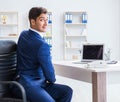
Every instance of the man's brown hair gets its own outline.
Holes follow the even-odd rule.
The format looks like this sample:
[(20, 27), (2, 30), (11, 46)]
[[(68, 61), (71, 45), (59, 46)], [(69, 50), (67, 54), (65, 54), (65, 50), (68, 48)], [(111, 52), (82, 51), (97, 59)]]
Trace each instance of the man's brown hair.
[(46, 8), (40, 7), (32, 7), (29, 12), (29, 21), (32, 19), (36, 20), (37, 17), (43, 13), (44, 14), (46, 14), (48, 12)]

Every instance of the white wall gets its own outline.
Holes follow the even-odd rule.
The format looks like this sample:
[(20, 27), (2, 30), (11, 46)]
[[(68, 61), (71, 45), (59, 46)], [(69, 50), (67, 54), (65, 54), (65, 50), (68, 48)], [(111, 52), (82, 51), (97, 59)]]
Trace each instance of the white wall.
[(115, 59), (120, 59), (120, 52), (119, 54), (120, 48), (120, 0), (77, 0), (0, 0), (0, 11), (18, 11), (19, 13), (19, 23), (20, 27), (19, 28), (19, 32), (20, 32), (28, 27), (28, 23), (27, 16), (29, 9), (34, 6), (41, 6), (45, 7), (50, 11), (53, 13), (53, 42), (54, 40), (53, 47), (53, 59), (63, 59), (63, 15), (65, 11), (79, 11), (84, 10), (88, 12), (88, 41), (93, 42), (104, 42), (107, 49), (108, 47), (112, 49), (112, 58)]
[[(0, 0), (0, 11), (18, 11), (19, 13), (19, 32), (20, 32), (28, 27), (28, 22), (27, 17), (29, 9), (34, 6), (41, 6), (45, 7), (49, 10), (47, 11), (52, 11), (53, 15), (53, 39), (55, 43), (53, 43), (53, 58), (56, 59), (63, 59), (63, 13), (66, 11), (79, 11), (84, 10), (88, 12), (88, 41), (97, 42), (101, 42), (105, 43), (106, 47), (108, 47), (112, 49), (112, 58), (115, 59), (120, 59), (120, 11), (120, 0)], [(74, 90), (74, 97), (72, 102), (92, 102), (91, 99), (91, 85), (88, 85), (88, 83), (78, 82), (74, 80), (70, 81), (62, 78), (63, 79), (57, 81), (63, 83), (63, 81), (68, 84), (72, 86)], [(115, 102), (113, 101), (119, 102), (120, 100), (119, 96), (118, 96), (120, 88), (119, 87), (120, 84), (117, 84), (108, 86), (107, 92), (109, 99), (108, 97), (108, 102)], [(115, 78), (118, 79), (114, 81), (118, 82), (119, 79), (118, 74), (117, 74)]]

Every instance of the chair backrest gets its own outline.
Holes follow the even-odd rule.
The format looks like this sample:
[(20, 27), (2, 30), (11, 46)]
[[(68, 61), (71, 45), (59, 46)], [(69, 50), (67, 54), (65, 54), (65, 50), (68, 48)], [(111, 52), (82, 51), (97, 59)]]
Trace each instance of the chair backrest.
[[(16, 53), (17, 45), (15, 41), (9, 40), (0, 40), (0, 81), (9, 81), (13, 80), (13, 76), (15, 75), (16, 69), (16, 61), (17, 63), (16, 59), (17, 57)], [(8, 85), (4, 85), (0, 84), (0, 97), (4, 96), (9, 91), (8, 89)]]

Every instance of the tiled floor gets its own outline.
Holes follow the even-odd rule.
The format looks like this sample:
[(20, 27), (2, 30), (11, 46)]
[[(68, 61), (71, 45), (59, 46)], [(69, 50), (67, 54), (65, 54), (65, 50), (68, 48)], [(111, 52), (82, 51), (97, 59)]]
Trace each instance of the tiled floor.
[[(92, 87), (90, 83), (87, 83), (71, 79), (63, 77), (58, 76), (56, 77), (57, 79), (57, 83), (65, 84), (71, 86), (73, 90), (73, 95), (72, 102), (92, 102)], [(120, 95), (119, 97), (120, 91), (120, 84), (109, 84), (111, 85), (107, 85), (107, 102), (120, 102)]]

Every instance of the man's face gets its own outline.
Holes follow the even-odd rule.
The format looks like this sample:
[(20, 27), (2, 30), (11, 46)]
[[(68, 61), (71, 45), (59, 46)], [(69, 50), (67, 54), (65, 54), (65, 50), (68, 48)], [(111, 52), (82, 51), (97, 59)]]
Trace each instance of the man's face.
[(32, 19), (31, 22), (31, 27), (36, 30), (40, 32), (46, 32), (47, 27), (48, 23), (48, 19), (47, 14), (42, 14), (35, 19), (37, 20)]

